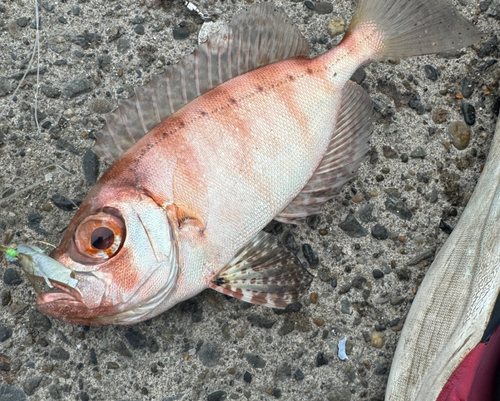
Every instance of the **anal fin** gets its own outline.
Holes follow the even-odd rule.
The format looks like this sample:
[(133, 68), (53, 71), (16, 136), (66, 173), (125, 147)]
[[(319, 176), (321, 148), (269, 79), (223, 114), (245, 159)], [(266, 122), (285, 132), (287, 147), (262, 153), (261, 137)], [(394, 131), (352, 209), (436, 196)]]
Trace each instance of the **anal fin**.
[(292, 201), (275, 219), (282, 222), (298, 224), (307, 216), (319, 213), (323, 204), (335, 196), (346, 182), (353, 178), (356, 171), (368, 150), (368, 141), (372, 132), (372, 123), (373, 117), (372, 102), (369, 96), (363, 88), (352, 81), (348, 81), (342, 91), (341, 106), (332, 138), (325, 154), (320, 164), (313, 175), (300, 193)]
[(304, 268), (297, 257), (290, 251), (280, 244), (274, 236), (261, 231), (246, 247), (244, 247), (231, 261), (210, 283), (210, 288), (222, 293), (250, 303), (282, 309), (291, 303), (296, 302), (312, 281), (313, 276)]

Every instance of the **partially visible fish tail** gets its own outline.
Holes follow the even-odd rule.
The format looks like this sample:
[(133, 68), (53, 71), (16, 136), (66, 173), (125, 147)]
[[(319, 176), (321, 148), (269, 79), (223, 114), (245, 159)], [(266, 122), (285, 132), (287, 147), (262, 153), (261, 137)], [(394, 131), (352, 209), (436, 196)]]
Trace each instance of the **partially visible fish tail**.
[(445, 0), (358, 0), (358, 4), (344, 39), (352, 38), (358, 32), (358, 40), (370, 43), (371, 48), (369, 59), (363, 59), (364, 63), (372, 61), (393, 59), (456, 50), (472, 44), (481, 39), (481, 33), (468, 21), (463, 17)]

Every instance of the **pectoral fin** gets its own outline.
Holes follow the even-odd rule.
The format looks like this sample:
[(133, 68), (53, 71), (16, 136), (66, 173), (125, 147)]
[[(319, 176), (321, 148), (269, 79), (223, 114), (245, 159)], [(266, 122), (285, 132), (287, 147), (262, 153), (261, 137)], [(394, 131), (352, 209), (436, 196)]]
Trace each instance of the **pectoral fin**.
[(213, 279), (209, 286), (213, 289), (222, 293), (250, 303), (282, 309), (291, 303), (296, 302), (311, 282), (313, 277), (302, 265), (297, 257), (277, 241), (275, 237), (261, 231), (247, 246), (243, 248), (225, 268)]

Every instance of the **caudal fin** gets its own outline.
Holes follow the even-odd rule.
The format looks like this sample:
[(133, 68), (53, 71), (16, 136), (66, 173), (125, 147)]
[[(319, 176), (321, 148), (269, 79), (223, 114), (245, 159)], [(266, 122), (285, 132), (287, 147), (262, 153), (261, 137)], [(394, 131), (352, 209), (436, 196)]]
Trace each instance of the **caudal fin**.
[(479, 40), (481, 35), (477, 29), (444, 0), (358, 0), (358, 4), (349, 27), (346, 33), (345, 39), (364, 29), (376, 35), (366, 39), (375, 39), (377, 43), (377, 51), (371, 60), (384, 60), (456, 50), (472, 44)]

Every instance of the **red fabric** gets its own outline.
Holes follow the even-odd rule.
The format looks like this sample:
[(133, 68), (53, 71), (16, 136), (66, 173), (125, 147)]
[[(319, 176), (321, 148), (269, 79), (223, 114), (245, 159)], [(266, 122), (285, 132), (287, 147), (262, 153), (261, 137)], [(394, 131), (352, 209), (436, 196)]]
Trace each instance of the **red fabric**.
[(450, 377), (436, 401), (494, 401), (495, 390), (500, 384), (495, 382), (495, 376), (500, 365), (500, 326), (493, 333), (488, 342), (484, 343), (479, 343), (464, 359)]

